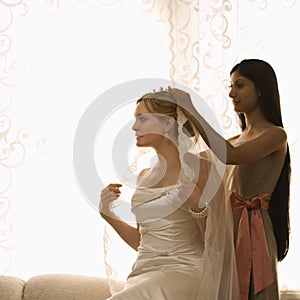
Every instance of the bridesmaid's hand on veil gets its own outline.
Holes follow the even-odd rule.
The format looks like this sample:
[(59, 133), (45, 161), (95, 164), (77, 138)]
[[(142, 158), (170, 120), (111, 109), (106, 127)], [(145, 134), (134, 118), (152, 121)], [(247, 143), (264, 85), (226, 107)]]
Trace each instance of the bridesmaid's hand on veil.
[(112, 209), (112, 203), (117, 199), (118, 199), (121, 193), (120, 188), (123, 184), (115, 183), (111, 183), (101, 191), (101, 194), (99, 206), (99, 212), (102, 217), (108, 216), (113, 218), (114, 214), (114, 213)]
[(174, 88), (169, 88), (169, 90), (172, 94), (176, 100), (177, 105), (179, 105), (183, 110), (186, 115), (188, 115), (193, 112), (197, 110), (196, 109), (193, 104), (191, 99), (190, 94), (180, 89)]

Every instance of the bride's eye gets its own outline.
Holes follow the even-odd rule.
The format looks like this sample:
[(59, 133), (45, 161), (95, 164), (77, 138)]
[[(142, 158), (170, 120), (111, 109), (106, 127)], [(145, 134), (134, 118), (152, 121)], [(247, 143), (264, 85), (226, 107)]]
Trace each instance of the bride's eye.
[(139, 116), (138, 119), (139, 121), (144, 122), (146, 119), (147, 118), (143, 116)]

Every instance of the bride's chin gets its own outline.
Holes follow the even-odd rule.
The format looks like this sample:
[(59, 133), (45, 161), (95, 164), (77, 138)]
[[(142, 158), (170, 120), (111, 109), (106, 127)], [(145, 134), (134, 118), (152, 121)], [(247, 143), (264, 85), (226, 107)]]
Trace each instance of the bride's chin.
[(144, 145), (141, 141), (137, 140), (136, 142), (136, 146), (139, 147), (143, 147)]
[(144, 146), (143, 139), (143, 137), (141, 136), (137, 138), (136, 141), (136, 145), (140, 147), (140, 146)]
[(147, 143), (144, 143), (140, 141), (136, 141), (136, 146), (139, 147), (149, 147), (151, 146)]

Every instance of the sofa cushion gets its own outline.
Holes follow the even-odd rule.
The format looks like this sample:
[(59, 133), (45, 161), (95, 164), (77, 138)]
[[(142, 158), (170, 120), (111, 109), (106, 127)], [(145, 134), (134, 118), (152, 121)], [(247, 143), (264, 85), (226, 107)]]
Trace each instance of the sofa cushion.
[(1, 295), (0, 299), (3, 300), (20, 300), (22, 299), (23, 291), (25, 283), (22, 279), (10, 276), (0, 275), (0, 290)]
[(102, 278), (68, 274), (47, 274), (45, 275), (40, 275), (30, 278), (27, 283), (24, 293), (24, 300), (93, 300), (105, 300), (110, 296), (109, 287), (106, 279)]

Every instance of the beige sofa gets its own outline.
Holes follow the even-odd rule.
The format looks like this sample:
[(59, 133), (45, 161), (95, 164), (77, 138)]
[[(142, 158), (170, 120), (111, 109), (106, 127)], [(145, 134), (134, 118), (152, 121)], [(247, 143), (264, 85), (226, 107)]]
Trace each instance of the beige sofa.
[[(67, 274), (46, 274), (32, 277), (26, 282), (19, 278), (8, 276), (0, 275), (0, 300), (106, 300), (110, 295), (109, 288), (107, 279), (102, 278)], [(280, 300), (300, 300), (300, 291), (282, 291)], [(118, 282), (113, 286), (117, 290), (122, 289), (124, 283)]]
[[(107, 279), (80, 275), (62, 274), (46, 274), (32, 277), (26, 282), (19, 278), (8, 276), (0, 275), (0, 299), (3, 300), (106, 300), (110, 295), (109, 288)], [(117, 290), (122, 288), (123, 283), (119, 282), (114, 286)]]

